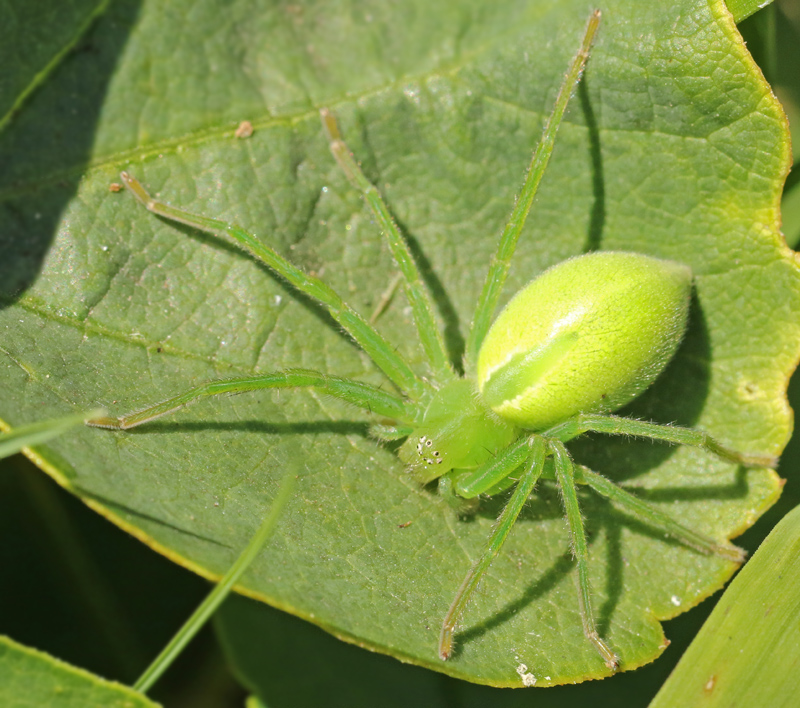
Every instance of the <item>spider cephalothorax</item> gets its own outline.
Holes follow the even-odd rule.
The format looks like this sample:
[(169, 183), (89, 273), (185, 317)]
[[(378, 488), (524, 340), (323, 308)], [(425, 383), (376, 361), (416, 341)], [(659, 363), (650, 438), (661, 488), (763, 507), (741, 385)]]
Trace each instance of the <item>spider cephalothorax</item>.
[(426, 483), (453, 470), (474, 469), (505, 448), (519, 435), (517, 427), (496, 414), (485, 405), (474, 381), (466, 378), (451, 380), (432, 395), (429, 403), (420, 410), (419, 418), (413, 422), (413, 429), (399, 451), (400, 458), (420, 482)]

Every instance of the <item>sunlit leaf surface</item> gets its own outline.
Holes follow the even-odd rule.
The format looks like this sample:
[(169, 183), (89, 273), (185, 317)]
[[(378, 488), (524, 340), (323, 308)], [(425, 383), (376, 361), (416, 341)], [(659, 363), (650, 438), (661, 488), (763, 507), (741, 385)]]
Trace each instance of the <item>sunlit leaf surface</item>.
[[(12, 426), (100, 405), (120, 415), (210, 379), (301, 366), (380, 383), (383, 377), (321, 310), (229, 244), (156, 219), (112, 187), (124, 167), (169, 203), (238, 223), (332, 285), (360, 312), (371, 314), (396, 270), (373, 222), (327, 151), (317, 112), (330, 106), (369, 177), (378, 184), (421, 260), (453, 353), (458, 356), (489, 259), (566, 66), (589, 15), (581, 2), (403, 2), (263, 3), (177, 0), (170, 3), (114, 3), (81, 46), (27, 102), (0, 138), (0, 336), (1, 416)], [(85, 429), (38, 450), (38, 463), (64, 485), (166, 555), (208, 576), (222, 575), (258, 526), (287, 469), (299, 475), (298, 489), (274, 538), (243, 582), (244, 592), (316, 623), (348, 641), (469, 680), (518, 687), (527, 673), (543, 686), (601, 676), (608, 671), (581, 631), (569, 544), (556, 491), (545, 483), (530, 503), (465, 616), (456, 656), (446, 665), (435, 656), (441, 618), (502, 505), (503, 498), (488, 500), (467, 520), (406, 477), (393, 451), (369, 439), (363, 414), (313, 394), (254, 394), (209, 401), (130, 433)], [(632, 250), (687, 262), (695, 272), (696, 292), (687, 339), (661, 380), (626, 412), (658, 421), (701, 426), (737, 449), (777, 455), (791, 432), (784, 385), (798, 357), (798, 271), (778, 231), (777, 199), (789, 159), (785, 120), (721, 4), (620, 2), (601, 3), (603, 22), (584, 81), (571, 105), (507, 285), (509, 295), (546, 266), (591, 248)], [(735, 570), (730, 563), (682, 548), (588, 493), (582, 495), (601, 632), (630, 669), (652, 660), (665, 646), (658, 620), (678, 614), (718, 588)], [(779, 492), (773, 472), (736, 469), (696, 451), (598, 437), (572, 445), (575, 456), (693, 526), (722, 539), (750, 525)], [(377, 324), (424, 374), (405, 299), (398, 293)], [(251, 138), (234, 137), (244, 119), (255, 127)]]

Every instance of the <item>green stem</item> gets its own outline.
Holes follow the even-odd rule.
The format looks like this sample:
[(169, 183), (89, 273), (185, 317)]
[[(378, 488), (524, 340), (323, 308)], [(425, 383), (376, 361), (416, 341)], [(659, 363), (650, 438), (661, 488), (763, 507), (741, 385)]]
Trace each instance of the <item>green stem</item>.
[(253, 561), (276, 526), (278, 518), (293, 490), (295, 481), (295, 474), (289, 473), (285, 475), (278, 493), (267, 516), (242, 553), (216, 586), (132, 687), (143, 693), (149, 690), (152, 686), (177, 657), (186, 645), (197, 633), (227, 596), (232, 587)]
[(79, 413), (55, 419), (50, 419), (23, 426), (0, 434), (0, 458), (8, 457), (18, 452), (23, 448), (43, 443), (61, 434), (67, 430), (82, 423), (86, 420), (105, 415), (105, 410), (99, 409), (92, 411)]

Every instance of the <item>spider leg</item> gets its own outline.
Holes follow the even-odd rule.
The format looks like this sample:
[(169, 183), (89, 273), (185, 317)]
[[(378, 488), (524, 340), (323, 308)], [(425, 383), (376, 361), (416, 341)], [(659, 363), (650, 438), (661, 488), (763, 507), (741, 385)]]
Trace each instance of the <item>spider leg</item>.
[(554, 456), (554, 468), (570, 532), (573, 550), (577, 566), (577, 582), (580, 612), (585, 635), (595, 646), (603, 658), (607, 667), (613, 671), (619, 666), (619, 658), (600, 637), (597, 630), (591, 596), (591, 590), (588, 572), (588, 552), (586, 538), (575, 486), (573, 464), (563, 443), (557, 440), (550, 440), (548, 444)]
[(425, 353), (436, 377), (444, 382), (454, 379), (454, 373), (449, 360), (443, 338), (434, 316), (432, 302), (407, 243), (401, 234), (379, 191), (365, 176), (347, 146), (341, 138), (335, 118), (326, 107), (320, 110), (323, 125), (329, 141), (331, 152), (353, 186), (359, 190), (372, 211), (386, 238), (395, 261), (401, 271), (405, 284), (405, 290)]
[(571, 96), (581, 78), (600, 19), (600, 13), (597, 9), (590, 18), (579, 50), (573, 59), (561, 85), (551, 114), (547, 122), (542, 136), (533, 154), (530, 166), (515, 206), (501, 236), (496, 253), (493, 258), (476, 308), (466, 349), (466, 360), (474, 365), (477, 361), (479, 350), (491, 323), (519, 238), (539, 185), (553, 150), (556, 135)]
[(659, 528), (669, 535), (685, 545), (705, 554), (713, 554), (738, 563), (744, 562), (746, 555), (744, 550), (733, 545), (720, 543), (677, 522), (672, 517), (620, 487), (601, 475), (581, 465), (579, 471), (583, 481), (600, 495), (607, 498), (644, 522)]
[(210, 382), (137, 412), (121, 417), (98, 417), (86, 422), (90, 426), (114, 429), (129, 429), (163, 416), (202, 398), (223, 394), (238, 393), (264, 389), (307, 388), (336, 397), (371, 412), (399, 420), (408, 420), (413, 413), (407, 404), (400, 398), (368, 384), (340, 377), (331, 376), (310, 370), (295, 369), (254, 376)]
[(487, 492), (517, 469), (530, 457), (532, 448), (539, 436), (529, 436), (521, 438), (510, 445), (470, 473), (457, 480), (454, 490), (457, 495), (466, 499), (471, 499)]
[(397, 425), (381, 423), (377, 423), (370, 426), (370, 435), (375, 438), (384, 442), (388, 442), (401, 440), (409, 436), (414, 430), (413, 426), (409, 425)]
[(664, 441), (674, 444), (697, 447), (728, 461), (748, 467), (773, 467), (777, 462), (777, 458), (770, 456), (740, 453), (721, 444), (708, 434), (699, 430), (632, 419), (619, 416), (580, 414), (573, 418), (548, 430), (546, 436), (553, 436), (563, 441), (567, 441), (586, 432), (597, 432), (609, 434), (627, 435)]
[(528, 465), (492, 531), (481, 554), (463, 581), (445, 617), (440, 634), (439, 655), (441, 659), (447, 660), (453, 651), (453, 637), (455, 628), (479, 582), (500, 550), (527, 499), (531, 493), (541, 473), (546, 455), (545, 440), (539, 436), (534, 436), (528, 455)]
[(326, 307), (331, 315), (348, 333), (395, 385), (414, 399), (418, 399), (428, 390), (428, 386), (414, 373), (410, 367), (387, 341), (365, 320), (356, 312), (327, 284), (298, 268), (244, 229), (217, 219), (206, 217), (173, 207), (152, 198), (137, 179), (126, 172), (121, 172), (121, 179), (137, 200), (151, 212), (172, 221), (176, 221), (210, 234), (226, 234), (258, 260), (268, 266), (300, 291)]

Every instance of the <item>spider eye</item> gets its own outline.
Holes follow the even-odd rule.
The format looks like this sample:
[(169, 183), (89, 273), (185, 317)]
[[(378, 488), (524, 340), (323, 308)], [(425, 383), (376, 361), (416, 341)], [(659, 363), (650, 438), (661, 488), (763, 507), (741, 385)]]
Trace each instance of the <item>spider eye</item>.
[(673, 356), (685, 330), (691, 286), (691, 269), (678, 263), (632, 253), (604, 252), (574, 257), (547, 270), (518, 293), (502, 311), (487, 334), (478, 357), (478, 387), (486, 404), (504, 418), (528, 429), (543, 429), (583, 412), (610, 412), (626, 404), (651, 384)]

